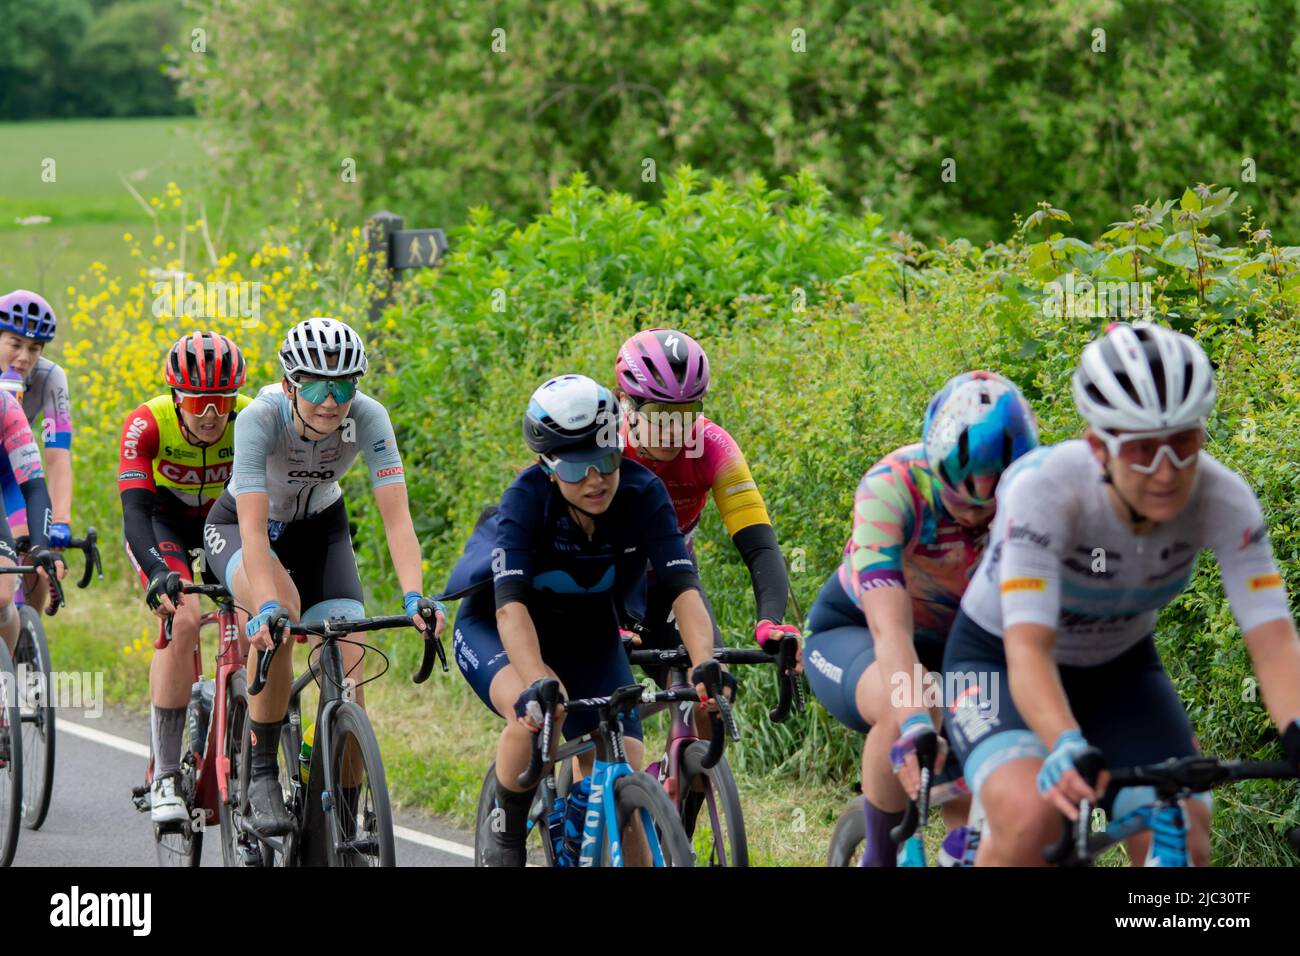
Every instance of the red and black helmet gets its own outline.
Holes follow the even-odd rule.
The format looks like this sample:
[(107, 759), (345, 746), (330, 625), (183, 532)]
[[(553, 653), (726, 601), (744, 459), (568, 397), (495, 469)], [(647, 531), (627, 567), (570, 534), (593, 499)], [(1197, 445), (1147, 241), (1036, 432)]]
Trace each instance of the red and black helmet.
[(245, 384), (246, 366), (241, 352), (231, 339), (221, 334), (204, 331), (184, 335), (172, 346), (165, 361), (165, 379), (170, 388), (196, 393), (219, 393), (236, 391)]

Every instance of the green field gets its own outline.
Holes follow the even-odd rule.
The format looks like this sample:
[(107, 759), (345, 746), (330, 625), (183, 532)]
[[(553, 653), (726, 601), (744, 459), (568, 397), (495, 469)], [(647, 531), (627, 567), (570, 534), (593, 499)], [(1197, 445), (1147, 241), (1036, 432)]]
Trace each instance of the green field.
[[(6, 148), (0, 152), (0, 286), (33, 288), (45, 293), (59, 310), (66, 287), (96, 259), (108, 265), (110, 274), (125, 274), (131, 261), (121, 237), (124, 231), (150, 221), (123, 183), (123, 177), (145, 198), (161, 194), (169, 180), (190, 188), (196, 184), (202, 163), (197, 137), (200, 122), (187, 118), (48, 121), (0, 124)], [(49, 217), (49, 224), (23, 226), (17, 220), (35, 216)], [(42, 179), (48, 160), (53, 160), (53, 182)]]

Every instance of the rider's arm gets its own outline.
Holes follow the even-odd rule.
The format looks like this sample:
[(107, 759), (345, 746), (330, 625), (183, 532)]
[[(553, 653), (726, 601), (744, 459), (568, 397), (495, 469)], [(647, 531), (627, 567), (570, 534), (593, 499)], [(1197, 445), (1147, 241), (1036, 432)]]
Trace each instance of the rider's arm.
[(897, 711), (899, 726), (911, 715), (930, 712), (923, 704), (922, 686), (917, 683), (919, 661), (914, 642), (911, 596), (904, 586), (878, 586), (863, 592), (862, 603), (874, 648), (879, 672), (889, 690), (890, 700)]
[(1030, 469), (1014, 477), (1009, 487), (999, 490), (996, 522), (1000, 525), (993, 560), (998, 583), (1011, 696), (1023, 719), (1050, 751), (1063, 732), (1080, 728), (1070, 709), (1053, 653), (1061, 612), (1061, 566), (1071, 534), (1073, 506), (1053, 475), (1044, 470)]
[(353, 408), (353, 417), (357, 424), (357, 438), (367, 465), (373, 492), (384, 522), (388, 546), (395, 570), (404, 593), (415, 592), (423, 594), (420, 544), (413, 527), (401, 458), (389, 416), (385, 407), (377, 401), (357, 401)]
[(533, 550), (535, 538), (539, 531), (544, 500), (539, 497), (545, 486), (530, 486), (527, 482), (530, 472), (526, 472), (504, 492), (500, 503), (496, 542), (492, 563), (498, 632), (508, 659), (526, 685), (549, 675), (542, 660), (536, 628), (524, 602), (532, 590)]
[(122, 505), (125, 537), (132, 554), (147, 578), (166, 568), (153, 528), (152, 515), (157, 490), (153, 475), (152, 462), (158, 451), (159, 435), (156, 420), (147, 405), (141, 405), (127, 416), (122, 431), (119, 456), (118, 487)]
[(1266, 707), (1277, 726), (1284, 731), (1300, 714), (1300, 646), (1290, 608), (1285, 583), (1275, 563), (1263, 513), (1252, 490), (1239, 475), (1215, 471), (1214, 475), (1223, 481), (1223, 488), (1214, 495), (1205, 519), (1213, 532), (1212, 546), (1221, 571), (1225, 592), (1243, 634)]
[(413, 526), (406, 486), (402, 484), (389, 484), (374, 488), (374, 494), (384, 525), (388, 545), (394, 568), (403, 592), (417, 592), (423, 595), (421, 548)]
[(1004, 638), (1011, 697), (1029, 727), (1050, 750), (1066, 730), (1079, 730), (1079, 725), (1071, 712), (1053, 654), (1056, 633), (1054, 628), (1034, 623), (1022, 623), (1006, 627)]
[(4, 451), (8, 458), (11, 472), (24, 497), (26, 513), (28, 517), (28, 533), (32, 548), (48, 546), (47, 530), (50, 522), (50, 499), (43, 476), (39, 453), (21, 405), (7, 393), (0, 407), (0, 432), (3, 436)]
[(45, 387), (43, 409), (43, 441), (45, 448), (45, 467), (52, 507), (52, 522), (69, 523), (72, 492), (72, 474), (70, 448), (72, 437), (72, 425), (66, 372), (56, 364), (50, 371)]
[(788, 600), (789, 584), (785, 564), (764, 502), (744, 456), (734, 439), (714, 423), (708, 423), (701, 437), (704, 466), (713, 472), (710, 483), (712, 496), (732, 540), (749, 570), (758, 619), (781, 623)]

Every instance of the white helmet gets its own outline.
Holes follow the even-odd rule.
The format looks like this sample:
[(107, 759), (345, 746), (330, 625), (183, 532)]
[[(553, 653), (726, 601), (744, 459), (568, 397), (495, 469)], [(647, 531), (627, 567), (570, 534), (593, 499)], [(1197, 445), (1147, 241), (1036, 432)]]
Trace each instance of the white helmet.
[(1217, 393), (1213, 370), (1203, 350), (1191, 337), (1146, 321), (1131, 325), (1119, 323), (1110, 325), (1104, 335), (1087, 345), (1073, 377), (1073, 395), (1078, 410), (1091, 426), (1107, 431), (1156, 431), (1203, 423), (1213, 408)]
[[(291, 377), (300, 372), (325, 377), (347, 377), (363, 375), (368, 367), (362, 340), (350, 326), (333, 318), (323, 317), (312, 317), (299, 322), (288, 330), (279, 355), (284, 374)], [(331, 365), (328, 358), (337, 355), (336, 363)]]

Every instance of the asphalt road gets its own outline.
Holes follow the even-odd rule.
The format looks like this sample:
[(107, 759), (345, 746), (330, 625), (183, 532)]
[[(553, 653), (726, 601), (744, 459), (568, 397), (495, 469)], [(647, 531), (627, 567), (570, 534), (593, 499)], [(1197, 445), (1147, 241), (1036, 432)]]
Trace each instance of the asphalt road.
[[(131, 800), (131, 789), (143, 782), (148, 755), (148, 719), (107, 710), (101, 716), (90, 719), (78, 711), (64, 709), (57, 712), (56, 765), (53, 796), (49, 813), (39, 832), (22, 828), (13, 866), (74, 867), (97, 866), (158, 866), (149, 814), (137, 811)], [(473, 836), (418, 812), (399, 811), (394, 815), (398, 866), (471, 866)], [(214, 828), (203, 841), (202, 866), (222, 866), (219, 831)]]

